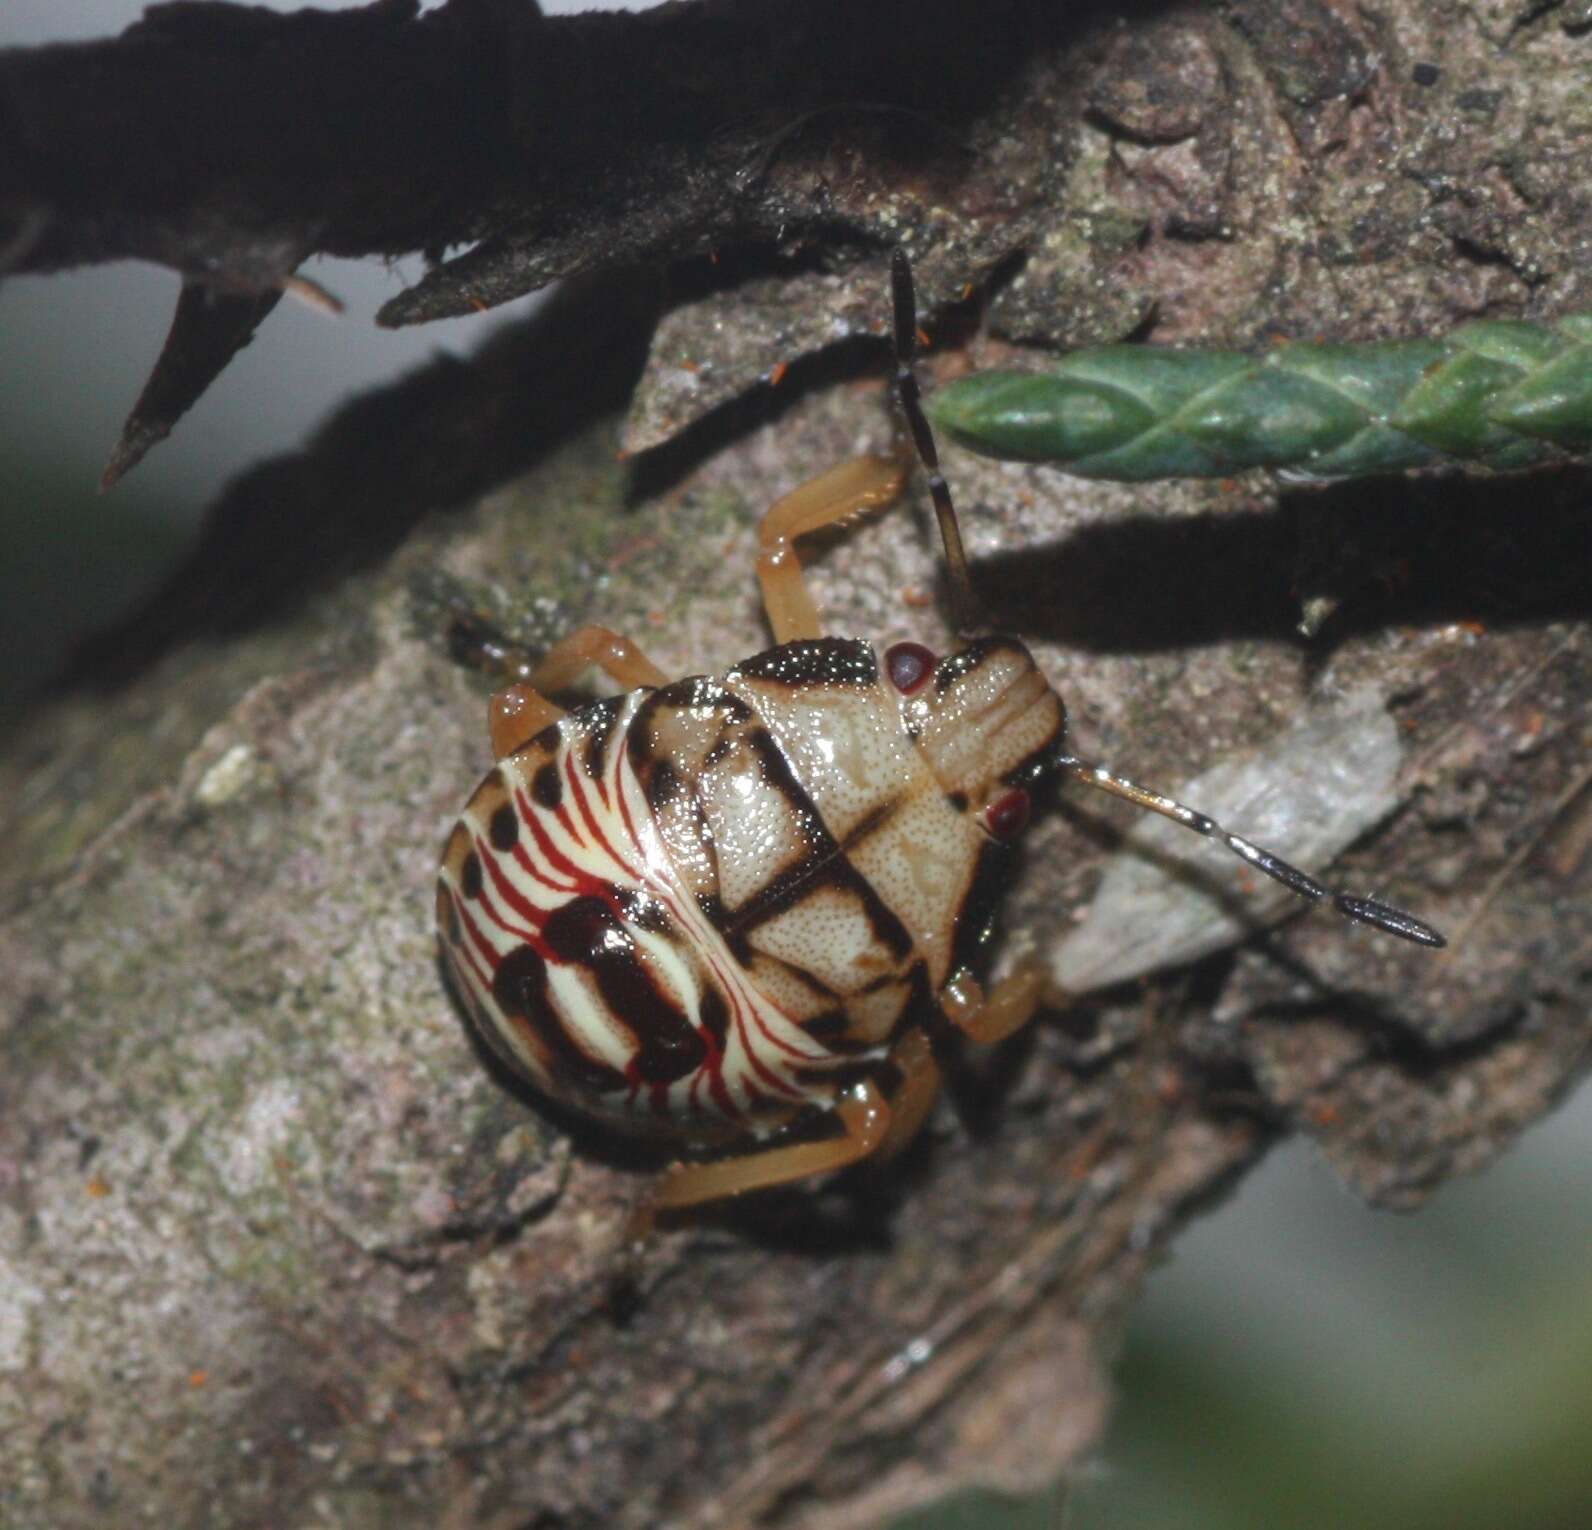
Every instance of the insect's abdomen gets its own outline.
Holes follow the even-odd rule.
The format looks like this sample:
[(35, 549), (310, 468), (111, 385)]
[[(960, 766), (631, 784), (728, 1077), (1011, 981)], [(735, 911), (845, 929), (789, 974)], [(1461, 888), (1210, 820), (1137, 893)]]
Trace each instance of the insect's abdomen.
[(715, 969), (660, 846), (626, 759), (625, 734), (646, 694), (640, 692), (580, 709), (498, 764), (477, 789), (448, 842), (439, 880), (438, 913), (448, 964), (484, 1040), (510, 1066), (548, 1094), (594, 1115), (634, 1126), (737, 1117), (742, 1109), (733, 1090), (743, 1049), (731, 1032), (749, 1018), (756, 996), (737, 994), (732, 973)]
[(711, 1134), (726, 1127), (770, 1129), (805, 1104), (827, 1104), (856, 1069), (880, 1058), (903, 1024), (922, 1018), (946, 972), (951, 932), (982, 839), (946, 801), (917, 756), (865, 644), (785, 645), (721, 678), (692, 679), (581, 708), (498, 765), (477, 790), (448, 843), (438, 884), (438, 918), (450, 970), (484, 1039), (510, 1066), (555, 1098), (627, 1126)]

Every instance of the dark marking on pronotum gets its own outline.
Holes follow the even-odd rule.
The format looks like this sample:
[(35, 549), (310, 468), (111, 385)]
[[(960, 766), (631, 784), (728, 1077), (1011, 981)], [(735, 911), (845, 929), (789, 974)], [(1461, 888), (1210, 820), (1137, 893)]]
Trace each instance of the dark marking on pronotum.
[(837, 1055), (857, 1055), (874, 1049), (876, 1043), (850, 1037), (850, 1018), (843, 1009), (832, 1009), (824, 1012), (803, 1023), (805, 1032)]
[(982, 950), (993, 935), (996, 914), (1008, 882), (1014, 852), (1012, 845), (990, 838), (984, 840), (964, 897), (953, 924), (954, 935), (950, 971), (954, 972), (977, 965)]
[(848, 832), (840, 847), (847, 852), (858, 847), (870, 836), (888, 824), (898, 811), (903, 801), (903, 796), (895, 796), (884, 801), (864, 815)]
[(864, 641), (830, 637), (811, 640), (798, 640), (765, 651), (739, 664), (735, 673), (750, 678), (771, 681), (794, 688), (804, 688), (815, 685), (872, 686), (878, 679), (877, 663), (872, 647)]
[(722, 933), (728, 929), (729, 920), (719, 892), (704, 892), (697, 895), (696, 900), (698, 907), (704, 916), (714, 928)]
[(934, 672), (934, 689), (937, 694), (942, 694), (977, 669), (991, 656), (1001, 653), (1016, 653), (1028, 659), (1027, 649), (1014, 639), (996, 636), (973, 639), (965, 648), (941, 659)]
[(903, 958), (915, 948), (912, 937), (898, 916), (883, 900), (871, 882), (854, 868), (843, 856), (838, 856), (824, 872), (836, 887), (843, 887), (858, 896), (873, 933), (897, 958)]
[(697, 711), (708, 709), (723, 713), (729, 722), (744, 722), (752, 717), (751, 709), (715, 676), (692, 676), (675, 682), (652, 693), (643, 709), (660, 706), (676, 709)]
[(826, 845), (803, 857), (760, 889), (733, 913), (726, 937), (745, 939), (749, 931), (787, 911), (803, 899), (820, 890), (834, 890), (854, 897), (874, 936), (899, 960), (914, 948), (911, 934), (866, 878), (853, 867), (834, 840), (826, 835)]
[[(744, 937), (745, 932), (793, 906), (802, 896), (821, 887), (832, 887), (855, 895), (875, 937), (897, 957), (903, 957), (913, 948), (912, 936), (867, 879), (855, 870), (830, 832), (772, 735), (762, 727), (747, 734), (747, 745), (760, 762), (765, 782), (781, 793), (802, 828), (808, 849), (734, 911), (729, 929)], [(866, 819), (859, 827), (865, 832), (871, 826)], [(880, 811), (888, 813), (895, 806), (893, 802)]]
[(460, 886), (466, 898), (473, 900), (480, 897), (483, 886), (483, 874), (480, 860), (476, 851), (472, 849), (465, 855), (460, 874)]
[(758, 952), (758, 961), (777, 963), (794, 980), (800, 983), (820, 999), (834, 1001), (840, 998), (837, 990), (795, 961), (767, 952)]

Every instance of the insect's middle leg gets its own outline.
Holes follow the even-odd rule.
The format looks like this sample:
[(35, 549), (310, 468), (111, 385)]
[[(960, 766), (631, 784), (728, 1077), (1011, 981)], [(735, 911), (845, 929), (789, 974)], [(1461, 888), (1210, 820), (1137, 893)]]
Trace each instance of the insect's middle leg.
[(777, 644), (822, 636), (818, 613), (804, 581), (794, 545), (797, 537), (845, 519), (854, 514), (889, 504), (900, 494), (907, 475), (907, 466), (895, 457), (858, 456), (793, 489), (774, 504), (762, 518), (757, 572), (770, 625)]
[(902, 1075), (902, 1082), (892, 1096), (889, 1127), (871, 1159), (875, 1163), (883, 1163), (893, 1158), (908, 1147), (924, 1124), (938, 1096), (942, 1083), (940, 1069), (933, 1055), (927, 1035), (920, 1027), (914, 1027), (903, 1035), (892, 1051), (889, 1059)]

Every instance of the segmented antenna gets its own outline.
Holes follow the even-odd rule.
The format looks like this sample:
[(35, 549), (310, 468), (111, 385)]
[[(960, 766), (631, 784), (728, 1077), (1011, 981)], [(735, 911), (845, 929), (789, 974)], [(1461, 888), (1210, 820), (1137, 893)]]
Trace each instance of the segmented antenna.
[(1342, 916), (1422, 946), (1440, 949), (1448, 944), (1441, 934), (1405, 911), (1373, 899), (1354, 896), (1328, 887), (1279, 857), (1229, 831), (1208, 816), (1101, 767), (1069, 754), (1059, 757), (1055, 764), (1087, 785), (1154, 812), (1194, 832), (1217, 841), (1252, 866), (1300, 896), (1314, 902), (1330, 901)]
[(896, 367), (893, 388), (928, 479), (943, 544), (952, 591), (953, 619), (958, 632), (967, 633), (975, 624), (975, 606), (965, 553), (949, 487), (941, 471), (935, 441), (921, 403), (920, 390), (913, 367), (917, 346), (917, 313), (914, 284), (906, 251), (898, 248), (892, 254), (892, 286)]

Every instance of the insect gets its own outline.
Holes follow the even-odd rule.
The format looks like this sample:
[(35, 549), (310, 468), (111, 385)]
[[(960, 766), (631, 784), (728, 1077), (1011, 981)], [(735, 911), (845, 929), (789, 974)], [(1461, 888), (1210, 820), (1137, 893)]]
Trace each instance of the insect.
[(1505, 471), (1592, 452), (1592, 313), (1547, 322), (1483, 321), (1462, 325), (1445, 337), (1360, 344), (1285, 343), (1259, 357), (1227, 351), (1144, 345), (1111, 345), (1075, 351), (1039, 374), (983, 370), (939, 389), (929, 407), (936, 424), (964, 447), (986, 455), (1042, 462), (1079, 476), (1132, 481), (1172, 477), (1219, 477), (1263, 466), (1303, 479), (1331, 479), (1466, 462)]
[[(681, 1207), (808, 1177), (902, 1146), (922, 1122), (939, 1089), (933, 1040), (956, 1031), (988, 1043), (1024, 1025), (1046, 994), (1038, 969), (1021, 969), (984, 990), (975, 977), (1011, 852), (1026, 822), (1035, 783), (1062, 773), (1213, 838), (1294, 892), (1402, 939), (1439, 947), (1442, 937), (1406, 912), (1334, 890), (1191, 809), (1067, 752), (1063, 704), (1018, 640), (973, 634), (943, 658), (913, 641), (884, 646), (824, 635), (792, 544), (803, 535), (894, 499), (909, 472), (905, 455), (850, 460), (786, 495), (762, 518), (757, 572), (776, 645), (723, 673), (670, 681), (629, 640), (592, 625), (557, 643), (538, 663), (477, 634), (486, 656), (517, 679), (492, 698), (490, 724), (497, 764), (474, 793), (446, 843), (435, 894), (441, 946), (454, 985), (487, 1047), (534, 1089), (594, 1119), (706, 1157), (673, 1166), (654, 1192), (657, 1209)], [(971, 587), (952, 502), (913, 376), (916, 315), (911, 270), (900, 252), (893, 263), (895, 394), (927, 473), (964, 632), (970, 631)], [(594, 663), (629, 691), (564, 712), (548, 700)]]

